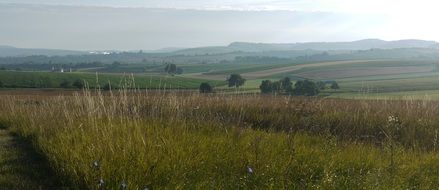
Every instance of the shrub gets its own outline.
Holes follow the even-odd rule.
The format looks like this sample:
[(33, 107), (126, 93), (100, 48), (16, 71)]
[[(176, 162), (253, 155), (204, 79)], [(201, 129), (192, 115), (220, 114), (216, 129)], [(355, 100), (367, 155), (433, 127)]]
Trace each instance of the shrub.
[(67, 80), (63, 80), (60, 84), (60, 87), (65, 88), (70, 88), (71, 86), (71, 82)]
[(205, 82), (203, 83), (201, 83), (199, 89), (200, 93), (211, 93), (213, 92), (213, 88), (209, 83)]
[(333, 81), (331, 85), (331, 89), (338, 90), (336, 89), (340, 89), (340, 88), (337, 82), (335, 81)]
[(73, 86), (79, 89), (81, 89), (85, 87), (85, 82), (83, 80), (79, 79), (78, 79), (74, 81), (72, 85)]
[(104, 90), (112, 90), (117, 89), (117, 86), (113, 85), (109, 82), (105, 84), (102, 88)]
[(177, 71), (177, 66), (174, 64), (167, 64), (165, 68), (165, 72), (169, 74), (175, 74)]

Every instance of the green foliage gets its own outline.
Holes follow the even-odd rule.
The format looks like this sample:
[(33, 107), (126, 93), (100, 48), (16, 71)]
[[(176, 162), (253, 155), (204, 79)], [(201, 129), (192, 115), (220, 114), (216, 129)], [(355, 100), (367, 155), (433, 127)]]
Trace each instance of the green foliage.
[(288, 94), (292, 92), (293, 90), (292, 84), (291, 80), (287, 77), (284, 78), (278, 81), (272, 82), (270, 80), (266, 80), (262, 81), (260, 86), (259, 86), (261, 93), (284, 93)]
[(221, 85), (225, 85), (225, 82), (212, 80), (194, 79), (179, 77), (154, 76), (142, 75), (137, 75), (133, 78), (123, 74), (100, 74), (96, 75), (95, 73), (67, 73), (45, 72), (24, 72), (4, 71), (0, 71), (0, 80), (9, 87), (30, 88), (59, 88), (61, 84), (64, 80), (72, 82), (72, 86), (79, 89), (83, 88), (86, 82), (89, 88), (97, 88), (97, 86), (104, 86), (106, 82), (110, 81), (112, 85), (118, 85), (127, 82), (132, 82), (134, 81), (137, 88), (147, 89), (198, 89), (201, 82), (205, 82), (206, 81), (215, 86)]
[(271, 81), (269, 80), (263, 80), (261, 83), (260, 88), (259, 86), (261, 93), (265, 94), (274, 92), (273, 91), (273, 85)]
[(72, 87), (72, 83), (71, 82), (67, 80), (63, 80), (60, 84), (59, 86), (62, 88), (68, 88)]
[(320, 90), (324, 90), (326, 87), (326, 82), (321, 81), (317, 81), (319, 82), (316, 82), (316, 84)]
[(176, 74), (183, 74), (184, 73), (184, 69), (180, 67), (177, 67), (176, 72)]
[(0, 88), (3, 88), (4, 87), (4, 83), (0, 80)]
[(203, 82), (202, 84), (201, 82), (199, 89), (200, 93), (211, 93), (213, 92), (213, 88), (209, 83), (205, 82)]
[(333, 81), (330, 88), (335, 90), (340, 89), (340, 88), (337, 82), (335, 81)]
[(247, 79), (242, 78), (242, 76), (238, 74), (231, 74), (227, 80), (229, 88), (230, 87), (238, 87), (244, 85), (244, 84), (246, 80)]
[(118, 87), (114, 85), (109, 82), (105, 83), (103, 87), (102, 88), (102, 89), (107, 91), (117, 89)]
[(83, 89), (85, 86), (85, 82), (84, 81), (80, 79), (76, 79), (73, 83), (72, 86), (73, 86), (79, 89)]
[(297, 95), (314, 96), (318, 94), (319, 92), (319, 88), (315, 82), (308, 80), (300, 80), (295, 83), (294, 94)]
[(175, 64), (169, 63), (170, 64), (166, 64), (165, 68), (165, 72), (169, 74), (176, 74), (177, 70), (177, 66)]
[(286, 77), (285, 77), (279, 81), (281, 84), (281, 89), (285, 91), (286, 92), (292, 92), (292, 83), (290, 78)]

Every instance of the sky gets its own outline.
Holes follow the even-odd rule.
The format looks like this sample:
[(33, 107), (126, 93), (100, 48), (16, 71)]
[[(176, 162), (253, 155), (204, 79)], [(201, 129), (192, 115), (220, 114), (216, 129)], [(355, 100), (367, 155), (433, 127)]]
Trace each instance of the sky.
[(0, 0), (0, 44), (28, 48), (42, 48), (84, 50), (146, 50), (175, 47), (221, 46), (237, 41), (271, 43), (286, 43), (320, 41), (350, 41), (371, 38), (377, 38), (386, 40), (419, 39), (439, 41), (439, 27), (435, 18), (439, 18), (439, 11), (434, 10), (439, 6), (439, 2), (432, 0), (268, 0), (79, 0)]

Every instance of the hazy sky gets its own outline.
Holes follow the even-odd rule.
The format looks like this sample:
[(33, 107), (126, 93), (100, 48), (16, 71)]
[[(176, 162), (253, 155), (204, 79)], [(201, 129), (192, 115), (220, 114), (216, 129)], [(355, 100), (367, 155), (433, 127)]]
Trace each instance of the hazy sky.
[(0, 0), (0, 45), (9, 45), (21, 47), (55, 48), (85, 50), (117, 49), (121, 50), (154, 49), (169, 47), (190, 47), (214, 45), (224, 45), (236, 41), (284, 43), (314, 41), (348, 41), (369, 38), (379, 38), (388, 40), (405, 39), (422, 39), (439, 41), (439, 28), (436, 20), (439, 16), (439, 11), (434, 10), (439, 6), (439, 2), (429, 0), (313, 0), (143, 0)]

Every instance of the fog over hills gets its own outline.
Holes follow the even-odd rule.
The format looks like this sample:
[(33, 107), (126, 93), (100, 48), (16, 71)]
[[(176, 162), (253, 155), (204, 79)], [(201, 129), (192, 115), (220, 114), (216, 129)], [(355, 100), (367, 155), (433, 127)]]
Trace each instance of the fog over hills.
[[(376, 39), (366, 39), (362, 40), (349, 42), (320, 42), (298, 43), (258, 43), (238, 42), (234, 42), (227, 46), (212, 46), (193, 48), (166, 48), (148, 51), (142, 51), (145, 53), (167, 53), (192, 55), (209, 54), (219, 54), (235, 52), (267, 52), (284, 51), (307, 50), (332, 51), (343, 50), (358, 50), (381, 49), (421, 48), (430, 48), (439, 49), (439, 43), (433, 41), (417, 40), (413, 39), (409, 40), (387, 41)], [(24, 56), (37, 55), (56, 56), (90, 54), (95, 54), (117, 52), (124, 52), (119, 50), (109, 51), (77, 51), (53, 49), (38, 49), (18, 48), (10, 46), (0, 46), (0, 57), (15, 56)], [(132, 52), (136, 52), (140, 50), (133, 50)]]
[(275, 43), (277, 44), (269, 43), (259, 43), (237, 42), (232, 43), (227, 46), (206, 47), (198, 48), (192, 48), (178, 51), (178, 53), (188, 54), (215, 53), (225, 53), (237, 51), (250, 52), (282, 51), (301, 50), (319, 50), (323, 51), (340, 50), (357, 50), (380, 49), (387, 49), (410, 48), (435, 48), (439, 47), (438, 43), (434, 41), (416, 40), (409, 40), (387, 41), (376, 39), (366, 39), (364, 40), (355, 41), (349, 42), (320, 42), (298, 43)]

